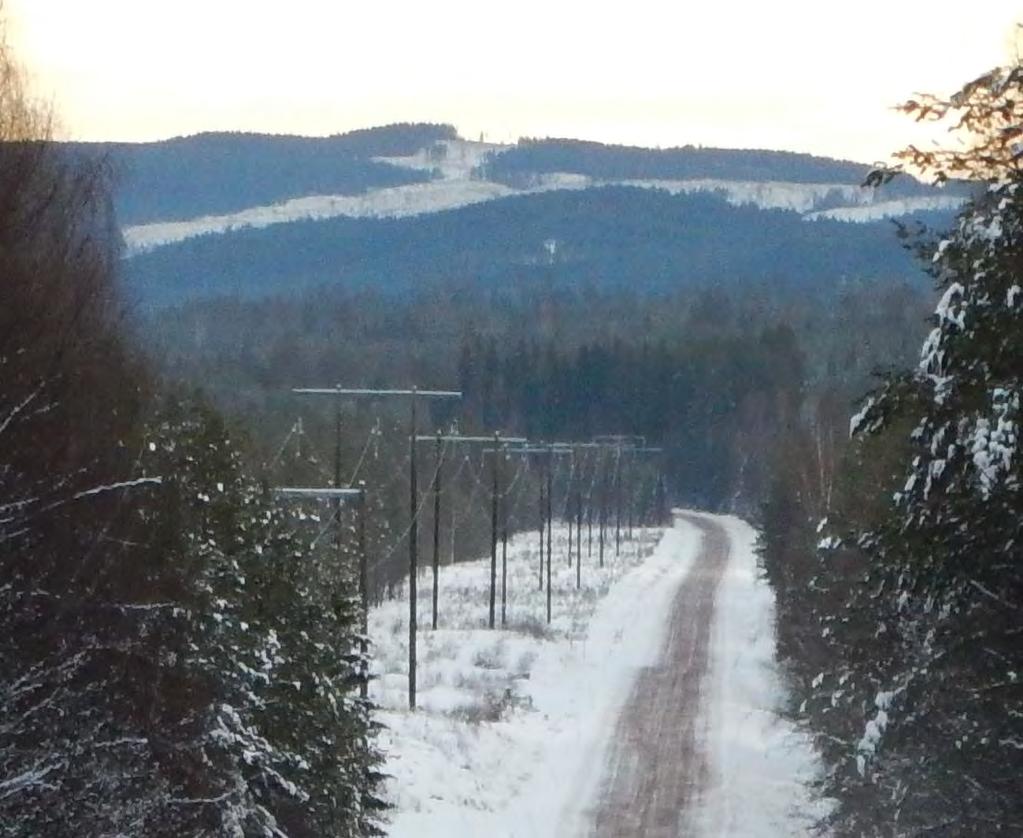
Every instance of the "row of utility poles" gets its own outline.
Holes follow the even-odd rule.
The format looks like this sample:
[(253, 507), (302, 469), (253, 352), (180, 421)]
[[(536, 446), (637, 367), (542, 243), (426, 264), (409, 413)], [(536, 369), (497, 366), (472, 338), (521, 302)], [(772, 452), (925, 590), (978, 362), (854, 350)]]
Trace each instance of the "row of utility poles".
[[(591, 449), (614, 455), (613, 487), (609, 487), (606, 467), (601, 473), (597, 518), (599, 566), (603, 568), (606, 536), (611, 511), (608, 494), (613, 495), (616, 555), (620, 552), (623, 518), (621, 490), (623, 464), (639, 456), (661, 452), (648, 446), (642, 437), (622, 435), (596, 437), (590, 442), (533, 444), (524, 438), (504, 436), (499, 432), (474, 437), (452, 433), (419, 434), (417, 410), (422, 400), (451, 400), (461, 398), (461, 392), (444, 390), (346, 388), (339, 385), (333, 388), (295, 388), (294, 394), (332, 397), (336, 403), (336, 430), (333, 485), (324, 487), (284, 487), (274, 490), (280, 497), (317, 499), (333, 502), (337, 525), (335, 538), (339, 556), (342, 549), (341, 514), (344, 503), (356, 503), (362, 660), (366, 666), (369, 598), (366, 539), (367, 487), (343, 485), (342, 464), (343, 404), (350, 399), (403, 399), (409, 405), (409, 576), (408, 693), (410, 710), (416, 708), (419, 550), (419, 517), (421, 509), (417, 468), (417, 445), (434, 442), (435, 470), (433, 479), (432, 628), (438, 627), (441, 500), (443, 493), (443, 454), (445, 446), (484, 445), (483, 456), (491, 455), (491, 555), (487, 625), (496, 628), (498, 545), (501, 553), (500, 598), (501, 627), (507, 624), (507, 572), (508, 508), (502, 509), (502, 461), (516, 457), (541, 461), (539, 488), (539, 590), (546, 590), (547, 622), (552, 619), (553, 507), (553, 461), (560, 456), (574, 459), (579, 451)], [(571, 568), (575, 546), (576, 586), (581, 587), (583, 508), (582, 486), (569, 483), (564, 501), (569, 528), (568, 564)], [(587, 494), (587, 553), (592, 558), (594, 513), (591, 492)], [(663, 476), (656, 482), (654, 502), (663, 516), (666, 505)], [(635, 504), (629, 502), (627, 516), (628, 538), (632, 537)], [(368, 672), (361, 672), (360, 688), (363, 698), (367, 696)], [(575, 532), (573, 541), (573, 487)]]

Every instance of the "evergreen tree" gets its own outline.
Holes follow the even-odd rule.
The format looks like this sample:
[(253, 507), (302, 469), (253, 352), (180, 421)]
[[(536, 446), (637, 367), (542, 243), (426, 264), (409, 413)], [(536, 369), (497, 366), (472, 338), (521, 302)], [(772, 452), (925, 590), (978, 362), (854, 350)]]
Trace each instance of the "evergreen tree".
[[(900, 436), (910, 426), (898, 484), (887, 511), (875, 521), (853, 512), (836, 532), (863, 555), (862, 583), (849, 591), (848, 607), (868, 616), (870, 656), (855, 648), (857, 637), (846, 631), (838, 651), (840, 663), (817, 682), (819, 700), (843, 704), (859, 722), (859, 735), (849, 735), (848, 760), (837, 767), (831, 789), (841, 801), (835, 823), (847, 833), (1018, 834), (1023, 828), (1023, 809), (1018, 780), (1023, 761), (1023, 645), (1019, 643), (1023, 602), (1023, 465), (1020, 458), (1020, 404), (1023, 397), (1023, 176), (1019, 149), (1023, 126), (1023, 67), (1017, 65), (989, 72), (946, 100), (929, 97), (906, 104), (905, 111), (921, 119), (954, 119), (963, 132), (963, 145), (952, 150), (904, 152), (903, 159), (941, 181), (961, 176), (981, 180), (989, 187), (965, 209), (952, 233), (933, 248), (931, 265), (941, 296), (915, 372), (889, 376), (851, 422), (856, 438)], [(827, 563), (840, 553), (831, 549), (822, 560)]]
[(217, 834), (361, 836), (375, 834), (382, 805), (375, 794), (379, 780), (369, 704), (358, 698), (357, 688), (368, 669), (360, 654), (350, 556), (339, 555), (333, 534), (338, 524), (315, 513), (277, 508), (265, 489), (243, 470), (241, 452), (231, 441), (219, 417), (207, 409), (174, 406), (155, 430), (144, 469), (167, 475), (158, 510), (147, 523), (162, 567), (176, 578), (175, 626), (167, 635), (176, 651), (159, 656), (169, 664), (154, 676), (153, 701), (165, 718), (161, 726), (177, 731), (178, 746), (166, 766), (176, 785), (166, 807), (184, 825), (212, 824)]

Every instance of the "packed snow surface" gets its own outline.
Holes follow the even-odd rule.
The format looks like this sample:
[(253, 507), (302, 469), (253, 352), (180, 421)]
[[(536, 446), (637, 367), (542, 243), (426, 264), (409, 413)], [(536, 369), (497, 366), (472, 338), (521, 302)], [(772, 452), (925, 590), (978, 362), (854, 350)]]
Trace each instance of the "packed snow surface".
[[(425, 570), (419, 584), (418, 711), (407, 710), (407, 603), (401, 591), (370, 614), (375, 660), (371, 697), (380, 705), (389, 799), (394, 806), (389, 832), (395, 836), (521, 836), (558, 838), (586, 835), (614, 725), (640, 669), (656, 662), (675, 594), (697, 556), (702, 535), (680, 518), (670, 530), (641, 530), (616, 559), (612, 538), (603, 570), (584, 548), (581, 589), (566, 561), (567, 529), (555, 527), (552, 624), (546, 626), (545, 595), (538, 588), (536, 534), (522, 534), (510, 542), (508, 560), (508, 624), (505, 629), (487, 630), (490, 560), (441, 567), (439, 629), (430, 631), (430, 574)], [(707, 808), (722, 807), (719, 817), (705, 819), (707, 835), (790, 835), (803, 833), (810, 804), (802, 782), (813, 775), (813, 750), (775, 714), (785, 696), (774, 668), (770, 593), (755, 574), (751, 529), (733, 519), (724, 519), (740, 540), (725, 576), (713, 639), (712, 694), (722, 707), (708, 710), (706, 744), (715, 761), (714, 782), (705, 801)]]
[(822, 770), (809, 736), (781, 715), (787, 694), (775, 658), (774, 595), (759, 569), (755, 552), (756, 533), (745, 521), (729, 516), (713, 516), (727, 530), (731, 545), (729, 561), (720, 584), (712, 632), (711, 662), (702, 704), (703, 749), (708, 758), (709, 775), (696, 818), (700, 835), (763, 838), (812, 834), (813, 824), (827, 813), (829, 803), (815, 798), (809, 789)]

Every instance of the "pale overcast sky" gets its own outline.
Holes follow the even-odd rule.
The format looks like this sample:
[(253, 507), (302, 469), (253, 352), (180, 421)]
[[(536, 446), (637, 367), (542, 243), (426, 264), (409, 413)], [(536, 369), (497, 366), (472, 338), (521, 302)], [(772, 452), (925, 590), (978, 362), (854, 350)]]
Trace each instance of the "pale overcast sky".
[(567, 136), (632, 144), (783, 148), (874, 161), (922, 135), (889, 107), (919, 90), (948, 92), (1009, 56), (1015, 22), (1023, 21), (1023, 4), (1015, 0), (706, 0), (699, 2), (536, 0), (416, 0), (5, 0), (11, 40), (32, 73), (39, 93), (55, 102), (68, 136), (86, 139), (153, 139), (208, 130), (245, 130), (322, 135), (397, 121), (453, 122), (465, 136), (507, 141), (522, 136)]

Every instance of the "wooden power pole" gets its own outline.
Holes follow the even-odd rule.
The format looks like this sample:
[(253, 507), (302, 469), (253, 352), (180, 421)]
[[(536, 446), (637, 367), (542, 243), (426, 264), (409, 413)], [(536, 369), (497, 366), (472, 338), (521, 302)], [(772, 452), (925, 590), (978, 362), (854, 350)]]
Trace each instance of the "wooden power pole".
[(419, 399), (460, 399), (462, 395), (460, 391), (402, 389), (344, 388), (339, 385), (333, 388), (293, 388), (295, 394), (331, 396), (339, 400), (346, 398), (397, 398), (408, 399), (410, 406), (409, 444), (410, 448), (409, 499), (409, 650), (408, 696), (410, 709), (416, 709), (416, 662), (418, 574), (418, 493), (416, 463), (417, 406)]

